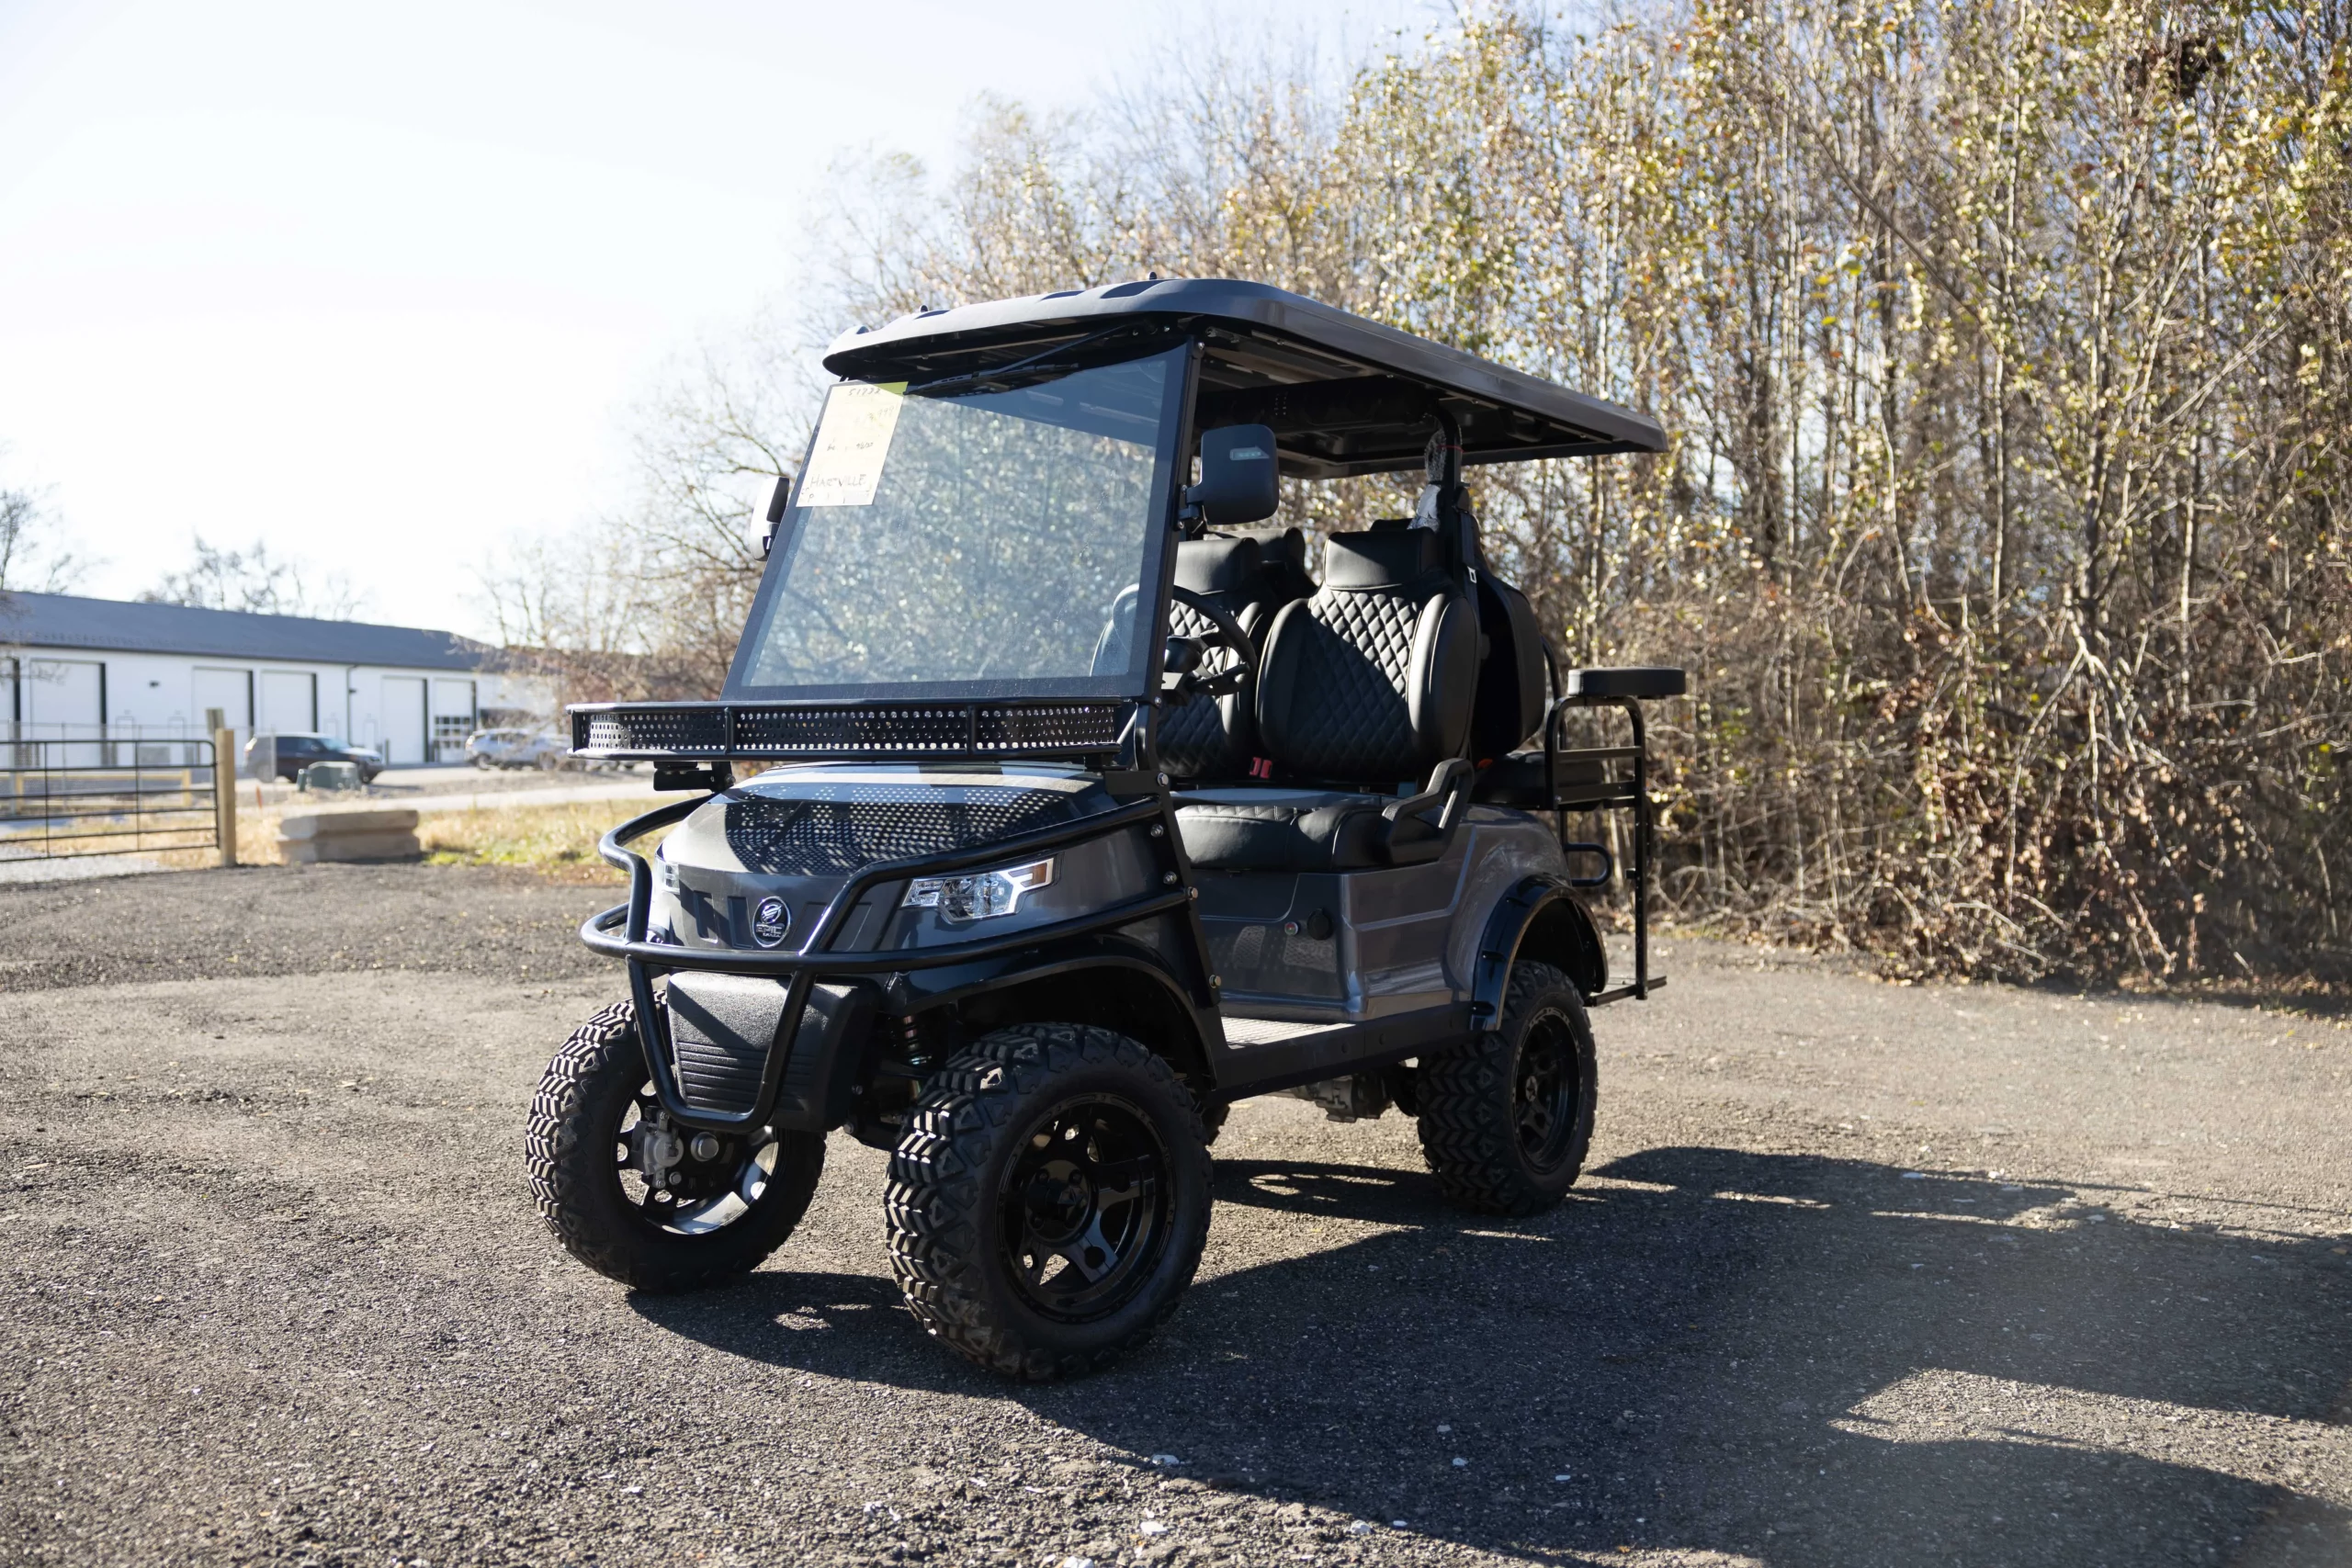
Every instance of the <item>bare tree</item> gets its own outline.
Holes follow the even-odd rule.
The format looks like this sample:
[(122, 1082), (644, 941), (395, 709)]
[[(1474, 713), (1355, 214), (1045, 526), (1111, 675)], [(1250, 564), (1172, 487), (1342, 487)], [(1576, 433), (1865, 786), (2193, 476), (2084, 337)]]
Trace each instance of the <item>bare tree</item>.
[(606, 525), (588, 525), (559, 534), (511, 538), (479, 570), (480, 597), (513, 669), (542, 677), (558, 703), (669, 698), (694, 694), (650, 641), (649, 586), (628, 561), (619, 532)]
[(62, 530), (40, 492), (28, 488), (0, 488), (0, 594), (15, 592), (54, 593), (71, 591), (85, 573), (87, 562), (62, 543)]
[(549, 538), (514, 540), (478, 570), (481, 595), (506, 645), (571, 700), (715, 697), (722, 686), (763, 570), (765, 508), (780, 479), (796, 471), (820, 395), (809, 352), (789, 328), (760, 320), (679, 363), (637, 412), (637, 492), (625, 510)]
[(254, 613), (337, 619), (353, 619), (367, 599), (338, 572), (312, 578), (300, 562), (272, 555), (260, 540), (241, 550), (213, 547), (198, 535), (193, 541), (193, 558), (184, 570), (166, 573), (156, 586), (138, 593), (138, 601)]
[(797, 470), (820, 397), (811, 350), (790, 326), (773, 319), (752, 322), (684, 363), (639, 411), (639, 493), (633, 504), (609, 525), (618, 560), (639, 583), (648, 649), (703, 695), (716, 695), (722, 684), (763, 568), (764, 512), (779, 480)]

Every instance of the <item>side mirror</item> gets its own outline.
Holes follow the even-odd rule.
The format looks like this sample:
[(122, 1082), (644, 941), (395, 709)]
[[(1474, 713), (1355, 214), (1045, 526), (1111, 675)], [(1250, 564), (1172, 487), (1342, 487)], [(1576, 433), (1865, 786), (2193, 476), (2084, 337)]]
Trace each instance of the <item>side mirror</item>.
[(1185, 501), (1202, 521), (1212, 525), (1239, 525), (1261, 521), (1275, 514), (1279, 500), (1277, 446), (1270, 427), (1260, 424), (1220, 427), (1203, 434), (1200, 449), (1201, 481), (1185, 491)]
[(775, 531), (788, 508), (793, 482), (792, 474), (779, 475), (766, 511), (767, 532), (761, 537), (760, 549), (762, 558), (767, 558), (771, 552)]

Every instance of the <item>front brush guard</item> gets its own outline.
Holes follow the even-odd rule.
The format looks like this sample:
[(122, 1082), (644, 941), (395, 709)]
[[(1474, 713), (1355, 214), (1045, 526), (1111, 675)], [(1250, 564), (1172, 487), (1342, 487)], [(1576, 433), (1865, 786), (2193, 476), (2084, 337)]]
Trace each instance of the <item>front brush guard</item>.
[[(797, 951), (699, 950), (646, 941), (654, 882), (648, 859), (628, 847), (629, 841), (683, 819), (715, 796), (707, 795), (666, 805), (616, 827), (598, 842), (599, 855), (630, 875), (630, 898), (583, 921), (579, 936), (591, 950), (626, 963), (650, 1077), (663, 1110), (684, 1125), (723, 1131), (762, 1125), (769, 1119), (793, 1042), (769, 1051), (758, 1096), (748, 1112), (727, 1113), (696, 1109), (684, 1101), (675, 1082), (673, 1046), (651, 985), (657, 976), (687, 969), (784, 979), (787, 985), (781, 1014), (797, 1037), (817, 977), (896, 974), (957, 964), (1103, 931), (1178, 909), (1186, 911), (1196, 959), (1195, 1013), (1216, 1017), (1188, 864), (1182, 854), (1171, 802), (1164, 794), (1038, 830), (956, 851), (875, 863), (855, 873), (833, 896)], [(1111, 836), (1149, 823), (1161, 829), (1148, 840), (1159, 851), (1164, 890), (1129, 898), (1091, 914), (946, 945), (842, 953), (831, 948), (841, 928), (864, 899), (884, 884), (976, 870)]]

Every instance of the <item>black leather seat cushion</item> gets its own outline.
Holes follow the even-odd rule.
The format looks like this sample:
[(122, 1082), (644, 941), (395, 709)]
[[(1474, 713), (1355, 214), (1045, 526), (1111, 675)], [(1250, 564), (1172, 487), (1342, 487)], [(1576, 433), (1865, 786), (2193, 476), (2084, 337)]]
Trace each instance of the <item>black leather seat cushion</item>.
[(1380, 813), (1391, 801), (1386, 796), (1330, 792), (1235, 789), (1178, 796), (1178, 823), (1185, 851), (1196, 868), (1203, 870), (1311, 872), (1363, 869), (1388, 863), (1380, 848), (1388, 826)]

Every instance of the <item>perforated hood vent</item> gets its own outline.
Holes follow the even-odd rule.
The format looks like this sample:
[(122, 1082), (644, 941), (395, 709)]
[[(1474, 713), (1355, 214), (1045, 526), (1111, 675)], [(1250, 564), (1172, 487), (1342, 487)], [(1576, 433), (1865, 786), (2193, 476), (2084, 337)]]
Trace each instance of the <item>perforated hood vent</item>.
[(791, 940), (854, 872), (878, 862), (940, 853), (1003, 840), (1111, 807), (1114, 803), (1097, 779), (1045, 766), (1006, 771), (908, 765), (815, 764), (764, 773), (718, 795), (682, 823), (662, 845), (660, 905), (684, 945), (750, 948), (755, 944), (747, 922), (762, 897), (780, 897), (797, 923)]

